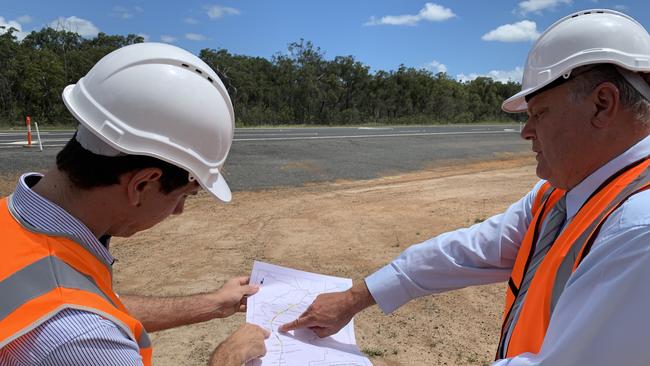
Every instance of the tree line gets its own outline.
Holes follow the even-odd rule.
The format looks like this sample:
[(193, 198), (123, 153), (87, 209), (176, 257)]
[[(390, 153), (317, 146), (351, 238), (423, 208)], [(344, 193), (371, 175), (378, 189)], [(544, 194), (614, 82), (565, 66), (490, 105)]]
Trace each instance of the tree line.
[[(308, 41), (302, 40), (289, 44), (286, 52), (276, 54), (270, 59), (233, 54), (224, 49), (203, 49), (198, 56), (216, 71), (226, 86), (234, 105), (238, 125), (245, 126), (287, 124), (334, 124), (387, 123), (396, 124), (467, 123), (487, 121), (519, 121), (523, 116), (507, 114), (501, 111), (500, 106), (503, 100), (520, 90), (520, 84), (514, 82), (502, 83), (486, 77), (480, 77), (470, 81), (460, 82), (443, 73), (433, 73), (427, 70), (401, 66), (396, 70), (371, 72), (370, 67), (350, 56), (338, 56), (328, 60), (322, 50)], [(16, 38), (14, 29), (6, 30), (0, 37), (0, 121), (4, 124), (19, 124), (28, 115), (42, 124), (73, 124), (74, 120), (61, 101), (61, 92), (66, 85), (74, 83), (88, 72), (99, 59), (119, 47), (145, 41), (142, 37), (132, 34), (125, 36), (100, 33), (94, 38), (86, 39), (73, 32), (44, 28), (39, 31), (33, 31), (20, 41)]]

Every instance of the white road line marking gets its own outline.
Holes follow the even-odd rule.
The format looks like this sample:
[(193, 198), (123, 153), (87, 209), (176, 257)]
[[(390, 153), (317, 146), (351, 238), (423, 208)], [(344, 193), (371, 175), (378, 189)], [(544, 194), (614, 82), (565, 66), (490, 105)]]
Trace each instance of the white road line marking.
[(505, 131), (482, 131), (480, 132), (445, 132), (423, 133), (388, 134), (366, 135), (335, 136), (325, 136), (303, 137), (269, 138), (242, 138), (238, 139), (236, 138), (232, 141), (271, 141), (294, 140), (326, 139), (339, 139), (362, 138), (392, 137), (419, 136), (446, 135), (456, 135), (479, 134), (501, 134)]
[[(21, 140), (23, 141), (18, 141), (4, 142), (0, 142), (0, 145), (27, 145), (27, 140)], [(43, 143), (56, 142), (66, 142), (70, 139), (43, 139), (42, 141)], [(35, 142), (33, 138), (32, 143), (33, 145)]]
[[(244, 134), (247, 136), (284, 136), (288, 135), (286, 133), (282, 134), (281, 133), (277, 134), (266, 134), (255, 133), (251, 134)], [(317, 133), (295, 133), (297, 134), (292, 134), (290, 135), (299, 136), (316, 136), (319, 134)]]
[[(15, 149), (26, 148), (25, 145), (10, 145), (6, 146), (0, 146), (0, 149)], [(45, 147), (62, 147), (66, 145), (62, 144), (53, 144), (51, 145), (43, 145), (45, 149)], [(27, 149), (35, 149), (40, 152), (37, 148), (36, 145), (32, 145), (32, 147)]]

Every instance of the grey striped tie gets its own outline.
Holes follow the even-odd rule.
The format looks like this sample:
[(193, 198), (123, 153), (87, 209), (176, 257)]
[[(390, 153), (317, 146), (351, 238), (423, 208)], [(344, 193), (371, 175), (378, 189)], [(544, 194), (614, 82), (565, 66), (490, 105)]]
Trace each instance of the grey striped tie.
[[(530, 284), (535, 274), (536, 270), (550, 249), (555, 240), (560, 233), (563, 226), (566, 220), (566, 194), (555, 205), (545, 220), (546, 224), (538, 239), (535, 247), (535, 251), (526, 272), (508, 319), (506, 337), (504, 345), (508, 345), (512, 329), (517, 319)], [(502, 353), (505, 354), (506, 350), (502, 350)]]
[(518, 299), (523, 298), (528, 289), (530, 282), (534, 276), (537, 268), (551, 247), (564, 225), (566, 218), (566, 194), (558, 201), (549, 214), (546, 220), (546, 225), (537, 242), (534, 254), (521, 285), (520, 288)]

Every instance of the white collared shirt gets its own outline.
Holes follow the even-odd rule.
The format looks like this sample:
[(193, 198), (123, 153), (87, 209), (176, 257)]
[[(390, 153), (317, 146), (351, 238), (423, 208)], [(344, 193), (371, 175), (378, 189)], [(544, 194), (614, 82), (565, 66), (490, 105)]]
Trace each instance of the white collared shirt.
[[(650, 365), (650, 348), (646, 344), (650, 336), (650, 319), (647, 315), (650, 301), (650, 189), (631, 197), (605, 221), (590, 252), (569, 279), (552, 315), (543, 346), (539, 354), (523, 354), (511, 359), (501, 360), (493, 364), (514, 366), (527, 365)], [(389, 313), (414, 298), (469, 286), (506, 281), (514, 264), (519, 246), (532, 219), (531, 208), (536, 192), (543, 182), (539, 182), (532, 191), (502, 213), (471, 227), (443, 234), (411, 247), (390, 263), (365, 279), (370, 293), (384, 312)], [(600, 168), (567, 193), (567, 222), (571, 220), (590, 195), (609, 177), (624, 167), (650, 155), (650, 136), (646, 138)]]

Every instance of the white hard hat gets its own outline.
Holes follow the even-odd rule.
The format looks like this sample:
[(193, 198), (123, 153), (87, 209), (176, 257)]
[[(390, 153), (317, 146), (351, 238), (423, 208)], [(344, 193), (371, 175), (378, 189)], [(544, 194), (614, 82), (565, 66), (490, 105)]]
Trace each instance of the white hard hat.
[(524, 71), (521, 91), (505, 101), (501, 107), (507, 112), (521, 112), (527, 110), (526, 96), (539, 90), (561, 77), (568, 78), (573, 69), (585, 65), (607, 63), (616, 65), (621, 69), (633, 71), (624, 75), (626, 79), (637, 76), (634, 72), (650, 72), (650, 36), (643, 26), (629, 16), (612, 10), (596, 9), (574, 13), (554, 23), (536, 41), (528, 55)]
[[(82, 131), (81, 141), (92, 141), (91, 136), (82, 136), (88, 131), (117, 151), (128, 154), (151, 156), (163, 160), (188, 171), (191, 179), (196, 179), (202, 187), (226, 203), (231, 200), (231, 192), (222, 174), (221, 170), (231, 146), (234, 133), (234, 111), (225, 86), (214, 71), (195, 55), (175, 46), (159, 43), (142, 43), (123, 47), (105, 56), (76, 84), (67, 86), (63, 92), (63, 100), (68, 109), (87, 131)], [(113, 149), (105, 148), (100, 151), (109, 151)]]

